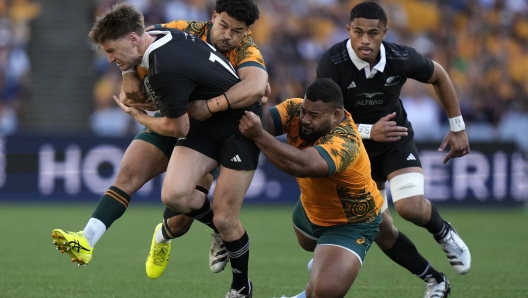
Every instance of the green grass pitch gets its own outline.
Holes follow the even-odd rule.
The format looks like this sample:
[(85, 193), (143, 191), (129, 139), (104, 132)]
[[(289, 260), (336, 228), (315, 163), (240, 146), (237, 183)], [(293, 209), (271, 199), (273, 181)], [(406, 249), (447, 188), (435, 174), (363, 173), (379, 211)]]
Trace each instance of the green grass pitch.
[[(51, 240), (51, 231), (55, 228), (77, 231), (83, 229), (95, 205), (36, 205), (32, 204), (16, 205), (0, 204), (0, 297), (59, 297), (63, 298), (102, 297), (130, 298), (141, 297), (222, 297), (227, 292), (231, 277), (229, 269), (215, 275), (208, 270), (208, 251), (210, 243), (210, 232), (203, 224), (195, 223), (188, 234), (173, 242), (170, 262), (164, 274), (157, 280), (147, 279), (144, 266), (154, 228), (161, 220), (163, 205), (132, 205), (123, 217), (112, 226), (96, 245), (92, 262), (86, 267), (76, 267), (66, 254), (62, 255), (55, 250)], [(452, 296), (465, 298), (528, 297), (528, 212), (524, 210), (502, 209), (478, 209), (466, 207), (458, 209), (439, 208), (444, 218), (453, 224), (471, 249), (473, 263), (471, 271), (462, 277), (452, 270), (444, 254), (430, 235), (424, 230), (404, 221), (393, 211), (396, 225), (412, 239), (420, 251), (438, 269), (447, 275), (452, 285)], [(274, 206), (251, 205), (243, 208), (241, 219), (251, 238), (250, 277), (254, 285), (254, 298), (297, 294), (304, 288), (309, 276), (306, 266), (312, 254), (304, 251), (297, 245), (290, 218), (291, 206)], [(369, 253), (357, 279), (346, 297), (423, 297), (425, 284), (391, 261), (374, 245)]]

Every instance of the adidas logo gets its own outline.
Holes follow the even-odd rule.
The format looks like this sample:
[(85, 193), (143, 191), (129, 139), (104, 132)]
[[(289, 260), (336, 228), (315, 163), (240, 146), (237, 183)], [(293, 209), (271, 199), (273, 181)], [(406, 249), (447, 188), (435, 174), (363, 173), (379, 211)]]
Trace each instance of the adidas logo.
[(237, 155), (235, 155), (231, 160), (231, 161), (236, 162), (241, 162), (241, 160), (239, 156)]
[(354, 81), (352, 81), (348, 87), (347, 89), (351, 89), (356, 87), (356, 85)]
[(232, 272), (235, 273), (243, 273), (241, 271), (235, 268), (232, 268)]
[(410, 156), (407, 157), (407, 160), (416, 160), (416, 159), (412, 153), (408, 155)]

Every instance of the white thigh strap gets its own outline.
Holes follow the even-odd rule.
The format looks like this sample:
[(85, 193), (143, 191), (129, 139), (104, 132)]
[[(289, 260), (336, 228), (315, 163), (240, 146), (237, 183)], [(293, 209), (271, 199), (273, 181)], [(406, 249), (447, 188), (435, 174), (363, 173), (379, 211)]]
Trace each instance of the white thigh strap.
[(399, 175), (395, 177), (389, 181), (392, 197), (393, 202), (406, 198), (419, 195), (424, 195), (424, 177), (422, 173), (414, 172)]

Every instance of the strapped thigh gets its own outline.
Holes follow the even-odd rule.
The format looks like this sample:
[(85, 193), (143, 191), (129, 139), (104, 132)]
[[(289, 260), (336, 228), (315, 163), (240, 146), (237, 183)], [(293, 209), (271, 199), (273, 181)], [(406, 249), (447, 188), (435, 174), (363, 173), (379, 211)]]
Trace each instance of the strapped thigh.
[(411, 172), (395, 176), (389, 181), (392, 197), (393, 202), (406, 198), (420, 195), (424, 196), (424, 177), (422, 173), (416, 172)]

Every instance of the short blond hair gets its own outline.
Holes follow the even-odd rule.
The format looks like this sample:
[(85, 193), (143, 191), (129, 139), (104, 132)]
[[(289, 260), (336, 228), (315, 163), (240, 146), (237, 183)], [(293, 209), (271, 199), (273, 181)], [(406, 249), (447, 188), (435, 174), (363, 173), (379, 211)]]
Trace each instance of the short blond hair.
[(134, 32), (140, 36), (144, 33), (144, 18), (142, 13), (132, 5), (128, 3), (119, 3), (114, 5), (101, 16), (96, 18), (94, 25), (88, 34), (93, 43), (99, 45), (109, 40), (115, 40)]

